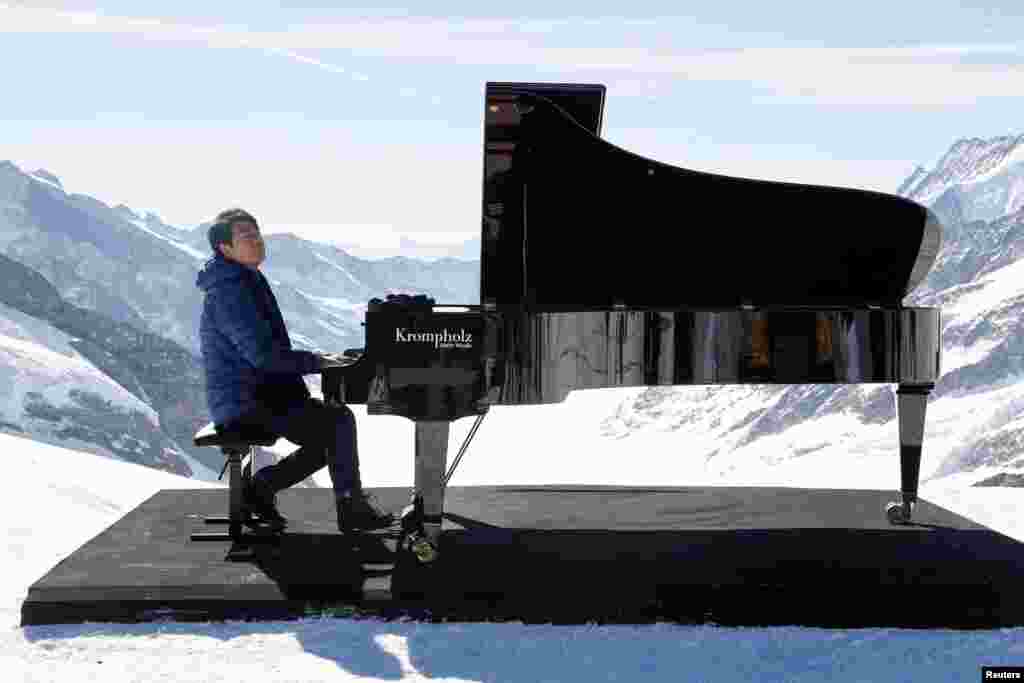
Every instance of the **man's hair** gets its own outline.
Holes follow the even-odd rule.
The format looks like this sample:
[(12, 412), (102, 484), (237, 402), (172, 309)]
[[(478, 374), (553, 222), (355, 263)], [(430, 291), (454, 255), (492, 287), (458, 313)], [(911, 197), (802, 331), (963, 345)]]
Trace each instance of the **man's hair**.
[(230, 246), (232, 242), (232, 226), (234, 222), (245, 220), (250, 221), (259, 228), (258, 223), (254, 217), (246, 211), (240, 208), (233, 208), (220, 212), (215, 219), (214, 223), (209, 229), (208, 235), (211, 248), (215, 254), (221, 253), (217, 245), (222, 243)]

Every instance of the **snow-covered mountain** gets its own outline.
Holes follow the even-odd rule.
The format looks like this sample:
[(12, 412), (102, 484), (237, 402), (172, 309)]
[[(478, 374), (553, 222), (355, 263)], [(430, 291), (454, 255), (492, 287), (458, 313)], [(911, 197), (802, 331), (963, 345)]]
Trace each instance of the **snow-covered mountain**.
[[(184, 465), (197, 461), (207, 470), (219, 469), (220, 453), (191, 448), (191, 434), (207, 420), (197, 336), (200, 296), (194, 285), (195, 273), (209, 255), (205, 225), (186, 230), (167, 225), (154, 213), (142, 215), (123, 205), (111, 208), (87, 196), (66, 194), (58, 178), (45, 170), (26, 174), (7, 161), (0, 163), (0, 254), (0, 265), (10, 286), (0, 288), (0, 301), (12, 310), (7, 327), (25, 324), (12, 318), (18, 312), (45, 322), (70, 337), (66, 342), (100, 374), (80, 373), (87, 402), (113, 389), (90, 385), (101, 374), (123, 390), (118, 414), (103, 429), (79, 430), (94, 452), (108, 453), (128, 414), (140, 425), (130, 434), (149, 455), (119, 456), (184, 474)], [(972, 486), (1017, 485), (1024, 477), (1024, 433), (1023, 336), (1024, 266), (1021, 235), (1024, 228), (1024, 136), (956, 141), (931, 171), (917, 166), (897, 192), (931, 207), (944, 219), (944, 242), (933, 271), (905, 303), (943, 307), (943, 375), (930, 400), (922, 480), (968, 475)], [(888, 458), (896, 467), (896, 408), (893, 387), (882, 385), (763, 385), (704, 387), (653, 387), (631, 393), (615, 406), (592, 416), (594, 428), (605, 440), (641, 442), (655, 434), (672, 438), (689, 463), (698, 462), (709, 477), (723, 477), (742, 469), (772, 468), (779, 476), (796, 462), (836, 463), (840, 454)], [(268, 259), (262, 268), (271, 281), (297, 348), (335, 350), (363, 345), (361, 322), (367, 299), (393, 291), (423, 292), (445, 302), (472, 303), (478, 301), (479, 263), (444, 259), (430, 263), (404, 258), (369, 261), (287, 234), (268, 236)], [(58, 414), (67, 425), (85, 421), (81, 400), (69, 390), (56, 404), (43, 390), (10, 394), (0, 428), (48, 440), (68, 438), (66, 430), (43, 429), (37, 414)], [(966, 397), (984, 397), (967, 412), (959, 409)], [(165, 447), (154, 430), (170, 439)], [(310, 376), (310, 391), (320, 391)]]
[[(209, 421), (198, 339), (202, 294), (195, 286), (197, 272), (211, 255), (204, 224), (188, 230), (167, 225), (154, 213), (141, 214), (124, 205), (112, 208), (89, 196), (66, 193), (58, 177), (46, 170), (25, 173), (8, 161), (0, 162), (0, 300), (0, 328), (19, 330), (33, 340), (33, 351), (50, 351), (88, 365), (92, 370), (57, 375), (60, 382), (38, 369), (46, 366), (46, 358), (9, 352), (0, 367), (19, 382), (0, 407), (0, 430), (54, 443), (73, 443), (76, 448), (201, 478), (220, 471), (222, 456), (217, 450), (192, 446), (193, 433)], [(423, 292), (450, 304), (478, 302), (479, 265), (449, 258), (430, 263), (401, 258), (365, 262), (339, 249), (286, 235), (268, 236), (268, 260), (262, 269), (273, 284), (295, 347), (309, 350), (338, 351), (363, 345), (362, 316), (368, 299), (391, 292)], [(45, 331), (25, 332), (25, 317), (36, 319)], [(19, 337), (0, 339), (0, 348), (10, 347)], [(311, 391), (318, 392), (318, 376), (309, 377)], [(53, 389), (66, 381), (65, 395), (57, 396)]]
[(182, 475), (202, 477), (202, 466), (182, 452), (161, 429), (159, 417), (150, 405), (116, 382), (75, 349), (75, 342), (81, 342), (46, 322), (0, 303), (0, 377), (0, 424), (6, 432), (30, 435), (33, 440), (63, 447), (80, 449)]
[(1002, 216), (1014, 213), (1024, 206), (1024, 135), (1018, 136), (1003, 136), (987, 140), (974, 138), (958, 140), (939, 161), (935, 169), (928, 171), (919, 166), (901, 186), (897, 192), (924, 205), (932, 206), (943, 195), (947, 195), (937, 208), (955, 203), (960, 209), (960, 222), (993, 221)]
[[(55, 286), (62, 297), (70, 303), (137, 326), (171, 340), (198, 354), (198, 318), (202, 300), (194, 286), (195, 273), (211, 255), (204, 224), (188, 230), (169, 226), (151, 212), (142, 216), (123, 204), (112, 208), (89, 196), (65, 193), (59, 180), (47, 171), (24, 173), (8, 160), (0, 163), (0, 252), (40, 273)], [(446, 303), (473, 304), (479, 301), (479, 263), (450, 259), (428, 262), (399, 257), (374, 261), (359, 259), (333, 246), (303, 240), (289, 233), (266, 236), (268, 258), (261, 269), (273, 285), (293, 340), (300, 349), (336, 350), (362, 345), (361, 315), (368, 299), (391, 292), (426, 292)]]

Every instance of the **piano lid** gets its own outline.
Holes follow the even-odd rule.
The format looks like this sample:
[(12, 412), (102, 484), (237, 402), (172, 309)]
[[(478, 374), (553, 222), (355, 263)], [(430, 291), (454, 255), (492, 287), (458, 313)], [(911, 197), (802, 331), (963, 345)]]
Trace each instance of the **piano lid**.
[(486, 94), (481, 276), (481, 302), (582, 310), (612, 306), (682, 308), (735, 308), (746, 304), (762, 307), (896, 307), (927, 276), (941, 245), (942, 227), (935, 215), (925, 207), (899, 196), (861, 190), (739, 178), (694, 171), (647, 159), (600, 139), (605, 87), (598, 85), (488, 83)]
[(520, 94), (533, 94), (543, 96), (565, 112), (573, 120), (595, 136), (600, 136), (603, 119), (603, 112), (606, 87), (599, 84), (553, 84), (531, 83), (487, 83), (487, 96), (488, 112), (495, 115), (487, 120), (494, 125), (488, 130), (498, 136), (504, 127), (514, 132), (520, 123), (515, 106), (501, 106), (505, 104), (514, 105)]

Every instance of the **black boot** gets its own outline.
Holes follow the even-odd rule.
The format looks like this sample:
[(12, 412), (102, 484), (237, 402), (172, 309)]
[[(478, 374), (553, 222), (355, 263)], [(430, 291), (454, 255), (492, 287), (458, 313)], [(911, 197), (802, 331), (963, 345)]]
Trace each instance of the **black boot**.
[(273, 489), (256, 475), (251, 477), (243, 492), (243, 506), (259, 521), (268, 524), (272, 529), (281, 530), (287, 525), (287, 521), (279, 512), (276, 507)]
[(336, 501), (339, 530), (345, 535), (357, 529), (368, 530), (387, 528), (394, 524), (394, 515), (383, 511), (376, 506), (372, 499), (372, 495), (358, 492), (350, 496), (339, 497)]

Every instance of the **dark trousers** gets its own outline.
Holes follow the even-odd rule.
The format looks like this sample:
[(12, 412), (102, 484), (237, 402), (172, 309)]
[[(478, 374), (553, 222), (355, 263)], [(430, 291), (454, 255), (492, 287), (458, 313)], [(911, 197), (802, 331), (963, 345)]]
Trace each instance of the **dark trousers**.
[(327, 405), (321, 399), (309, 398), (303, 401), (279, 407), (262, 407), (238, 418), (240, 423), (259, 425), (301, 447), (280, 461), (260, 469), (253, 477), (266, 484), (275, 492), (293, 486), (327, 465), (336, 496), (351, 492), (357, 493), (362, 490), (359, 466), (355, 417), (348, 406)]

